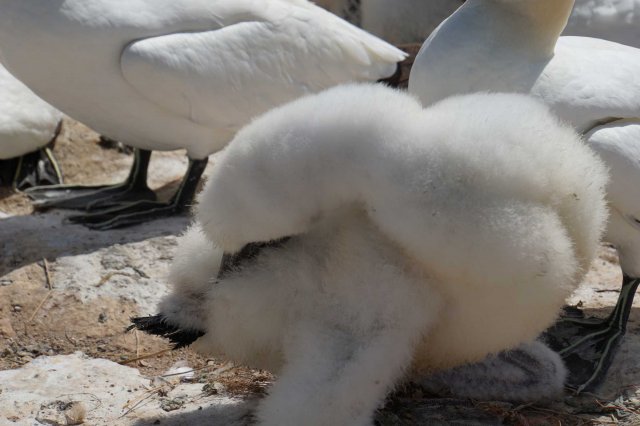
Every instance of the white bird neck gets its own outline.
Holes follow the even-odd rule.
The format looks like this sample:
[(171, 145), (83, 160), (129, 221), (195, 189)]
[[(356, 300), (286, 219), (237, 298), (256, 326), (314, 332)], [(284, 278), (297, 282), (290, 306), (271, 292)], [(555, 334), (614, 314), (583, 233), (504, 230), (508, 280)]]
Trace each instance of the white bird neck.
[(558, 39), (566, 25), (574, 5), (575, 0), (468, 0), (465, 6), (488, 18), (490, 23), (494, 26), (493, 31), (500, 27), (505, 27), (512, 30), (504, 34), (515, 37), (512, 42), (525, 41), (528, 48), (544, 54), (551, 55)]

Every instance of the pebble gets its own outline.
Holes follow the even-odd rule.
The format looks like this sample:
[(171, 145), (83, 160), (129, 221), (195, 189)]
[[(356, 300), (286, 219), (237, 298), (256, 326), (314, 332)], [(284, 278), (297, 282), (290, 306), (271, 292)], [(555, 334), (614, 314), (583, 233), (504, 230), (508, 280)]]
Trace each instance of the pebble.
[(160, 405), (161, 409), (167, 412), (177, 410), (183, 407), (185, 403), (185, 400), (181, 398), (169, 399), (171, 398), (166, 398), (161, 401)]

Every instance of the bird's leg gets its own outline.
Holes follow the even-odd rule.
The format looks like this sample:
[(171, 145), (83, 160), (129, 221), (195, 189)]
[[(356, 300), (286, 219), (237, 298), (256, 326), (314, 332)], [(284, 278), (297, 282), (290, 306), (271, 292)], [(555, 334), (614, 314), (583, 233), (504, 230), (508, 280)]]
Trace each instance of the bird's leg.
[(640, 282), (640, 278), (632, 278), (624, 275), (622, 289), (614, 310), (605, 321), (595, 318), (563, 318), (545, 332), (544, 338), (550, 346), (562, 356), (569, 370), (568, 385), (578, 392), (587, 391), (593, 391), (603, 380), (610, 366), (625, 333), (628, 319), (632, 308), (634, 296)]
[(12, 187), (16, 190), (21, 191), (31, 187), (53, 185), (58, 185), (62, 183), (63, 179), (62, 174), (52, 151), (52, 147), (61, 131), (62, 125), (61, 121), (56, 128), (54, 136), (46, 146), (39, 150), (27, 154), (15, 159), (0, 161), (0, 169), (11, 173), (11, 177), (4, 176), (5, 181), (10, 180)]
[(58, 185), (42, 188), (38, 187), (30, 189), (24, 192), (34, 201), (34, 207), (38, 209), (56, 208), (75, 209), (90, 209), (117, 205), (123, 202), (134, 200), (155, 200), (155, 193), (149, 189), (146, 182), (148, 167), (152, 151), (136, 149), (134, 153), (134, 161), (127, 179), (122, 183), (114, 185), (87, 186), (83, 185)]
[(14, 189), (18, 191), (22, 191), (28, 188), (39, 186), (56, 185), (62, 183), (62, 175), (52, 151), (47, 146), (37, 151), (27, 154), (16, 159), (2, 161), (1, 168), (8, 168), (13, 171), (13, 175), (11, 179), (11, 184)]
[(208, 158), (200, 160), (190, 160), (188, 169), (177, 191), (169, 202), (147, 201), (140, 201), (128, 203), (121, 203), (114, 207), (99, 210), (86, 214), (72, 216), (68, 218), (70, 222), (84, 225), (91, 229), (104, 230), (124, 227), (142, 223), (155, 219), (182, 214), (188, 211), (191, 207), (199, 181), (206, 167)]

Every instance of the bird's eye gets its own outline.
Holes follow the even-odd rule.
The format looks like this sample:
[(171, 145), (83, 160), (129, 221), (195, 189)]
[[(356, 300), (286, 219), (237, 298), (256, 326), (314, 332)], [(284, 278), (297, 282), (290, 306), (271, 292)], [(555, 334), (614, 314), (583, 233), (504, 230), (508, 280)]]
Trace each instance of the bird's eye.
[(637, 228), (640, 228), (640, 217), (636, 217), (631, 215), (628, 215), (627, 218), (628, 223), (633, 226)]

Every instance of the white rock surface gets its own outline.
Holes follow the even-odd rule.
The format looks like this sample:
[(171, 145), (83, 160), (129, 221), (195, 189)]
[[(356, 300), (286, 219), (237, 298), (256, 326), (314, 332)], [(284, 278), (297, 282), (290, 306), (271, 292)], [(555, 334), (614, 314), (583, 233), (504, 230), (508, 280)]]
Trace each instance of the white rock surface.
[(132, 229), (113, 230), (108, 232), (96, 232), (78, 225), (67, 224), (64, 220), (68, 212), (51, 211), (45, 214), (12, 217), (4, 220), (0, 229), (0, 275), (17, 269), (22, 265), (28, 265), (46, 258), (50, 260), (51, 274), (57, 290), (56, 295), (73, 294), (80, 302), (85, 303), (100, 297), (131, 300), (137, 303), (141, 313), (154, 313), (157, 303), (167, 291), (166, 276), (176, 243), (176, 235), (186, 228), (189, 221), (188, 217), (177, 217), (150, 222)]
[(217, 395), (207, 396), (202, 393), (203, 384), (187, 384), (168, 381), (159, 393), (159, 386), (153, 386), (151, 380), (140, 375), (138, 370), (101, 359), (92, 359), (78, 352), (68, 356), (39, 357), (19, 370), (0, 371), (0, 425), (32, 426), (69, 424), (65, 415), (72, 403), (80, 403), (86, 410), (84, 421), (86, 425), (135, 425), (140, 426), (156, 424), (167, 425), (223, 425), (236, 426), (245, 425), (253, 402)]

